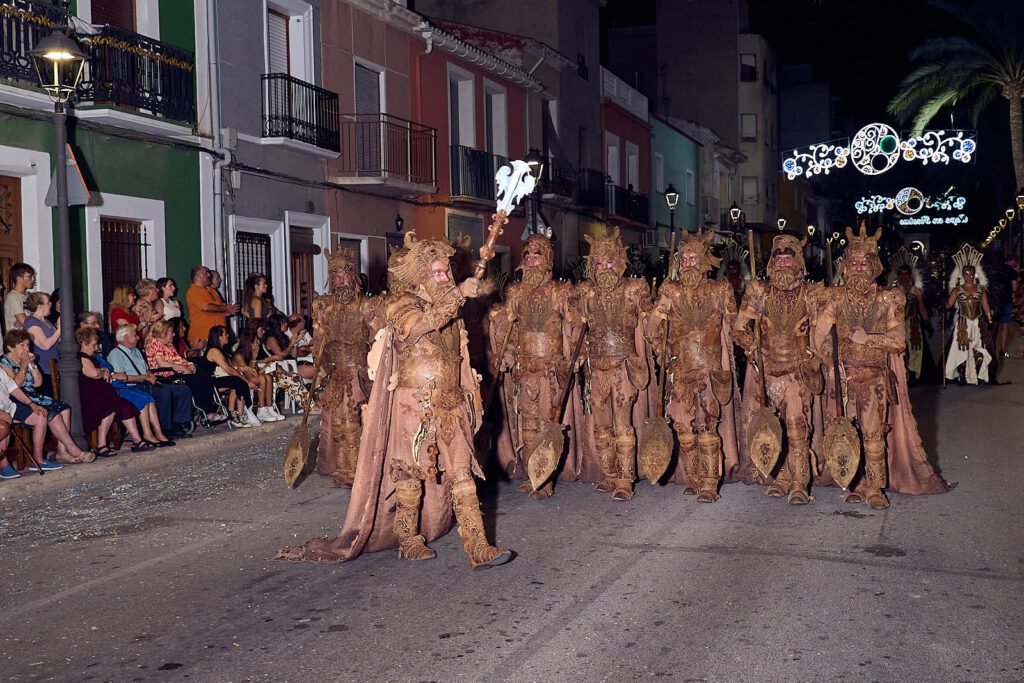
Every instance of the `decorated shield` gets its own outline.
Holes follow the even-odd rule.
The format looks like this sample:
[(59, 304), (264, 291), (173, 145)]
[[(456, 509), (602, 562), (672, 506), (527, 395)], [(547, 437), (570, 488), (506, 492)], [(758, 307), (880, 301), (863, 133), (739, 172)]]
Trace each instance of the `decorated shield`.
[(859, 467), (861, 458), (861, 445), (859, 435), (849, 418), (843, 417), (837, 417), (828, 421), (824, 433), (823, 444), (826, 467), (834, 481), (845, 490), (849, 487)]
[(527, 463), (527, 472), (533, 490), (537, 490), (552, 477), (558, 465), (564, 450), (564, 426), (549, 421), (533, 442), (528, 446), (525, 459)]
[(656, 484), (666, 472), (670, 463), (673, 447), (673, 433), (668, 420), (664, 418), (650, 418), (645, 421), (639, 442), (637, 458), (640, 475), (649, 480), (652, 485)]
[(769, 477), (777, 462), (782, 449), (782, 428), (778, 418), (770, 408), (759, 408), (753, 412), (748, 428), (749, 438), (749, 453), (752, 461), (757, 470), (765, 477)]

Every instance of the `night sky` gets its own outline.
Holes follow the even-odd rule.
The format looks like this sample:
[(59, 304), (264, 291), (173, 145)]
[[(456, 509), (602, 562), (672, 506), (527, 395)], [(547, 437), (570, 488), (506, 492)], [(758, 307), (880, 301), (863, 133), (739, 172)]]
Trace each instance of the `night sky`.
[[(886, 111), (886, 106), (910, 68), (909, 53), (929, 37), (955, 33), (957, 28), (950, 19), (921, 0), (750, 0), (751, 29), (765, 36), (778, 54), (780, 64), (812, 63), (819, 79), (830, 81), (833, 93), (841, 98), (848, 135), (868, 123), (878, 120), (902, 129)], [(950, 241), (958, 241), (960, 237), (978, 238), (986, 234), (1014, 194), (1012, 165), (1010, 161), (1006, 102), (996, 102), (977, 125), (979, 150), (973, 165), (948, 168), (902, 164), (882, 176), (866, 177), (852, 171), (821, 183), (821, 193), (843, 199), (866, 193), (892, 194), (908, 184), (917, 185), (925, 194), (940, 193), (952, 184), (967, 197), (971, 226), (959, 236), (948, 235)], [(602, 27), (640, 25), (655, 21), (655, 0), (610, 0), (602, 12)], [(953, 127), (972, 128), (968, 117), (958, 112), (953, 115)], [(930, 127), (950, 126), (950, 114), (942, 114)]]

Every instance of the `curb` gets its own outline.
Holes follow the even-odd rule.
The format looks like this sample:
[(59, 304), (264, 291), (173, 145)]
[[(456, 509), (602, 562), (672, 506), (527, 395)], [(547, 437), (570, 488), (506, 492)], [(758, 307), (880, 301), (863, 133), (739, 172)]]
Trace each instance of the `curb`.
[[(192, 438), (179, 440), (174, 447), (134, 453), (124, 447), (115, 458), (97, 458), (92, 464), (66, 465), (60, 470), (47, 472), (41, 477), (34, 469), (16, 479), (0, 482), (0, 502), (15, 501), (58, 490), (71, 488), (77, 485), (112, 479), (130, 474), (153, 470), (216, 456), (239, 446), (249, 446), (288, 436), (301, 422), (301, 414), (280, 421), (242, 430), (220, 426), (208, 431), (199, 427)], [(310, 428), (317, 428), (320, 416), (312, 416), (309, 422)]]

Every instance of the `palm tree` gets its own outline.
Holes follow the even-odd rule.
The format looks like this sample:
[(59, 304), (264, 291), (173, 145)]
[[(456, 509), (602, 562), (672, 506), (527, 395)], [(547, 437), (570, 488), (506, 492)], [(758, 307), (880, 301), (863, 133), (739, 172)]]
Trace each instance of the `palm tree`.
[(1024, 87), (1024, 4), (1018, 0), (932, 0), (928, 3), (940, 10), (960, 26), (959, 34), (929, 39), (909, 55), (915, 68), (901, 83), (897, 94), (888, 104), (888, 111), (904, 123), (911, 121), (916, 135), (937, 115), (945, 109), (961, 105), (967, 105), (975, 126), (980, 113), (1002, 97), (1008, 101), (1012, 154), (1017, 187), (1024, 187), (1024, 133), (1022, 115)]

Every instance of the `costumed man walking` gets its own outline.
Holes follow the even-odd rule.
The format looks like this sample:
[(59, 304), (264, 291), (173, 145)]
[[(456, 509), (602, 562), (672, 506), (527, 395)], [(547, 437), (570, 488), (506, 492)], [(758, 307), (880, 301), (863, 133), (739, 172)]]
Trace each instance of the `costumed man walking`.
[(590, 252), (586, 259), (587, 280), (577, 286), (578, 305), (582, 319), (590, 326), (586, 337), (585, 396), (592, 432), (582, 446), (582, 466), (589, 470), (600, 470), (598, 491), (611, 493), (614, 500), (630, 500), (633, 496), (633, 485), (636, 478), (636, 426), (642, 424), (650, 408), (648, 391), (651, 373), (651, 355), (644, 333), (644, 320), (652, 308), (649, 286), (645, 280), (623, 278), (627, 265), (627, 253), (617, 227), (604, 238), (583, 237), (590, 245)]
[(390, 269), (396, 283), (385, 307), (386, 326), (371, 350), (370, 361), (376, 379), (365, 415), (364, 433), (352, 495), (342, 529), (337, 537), (316, 539), (300, 547), (287, 548), (278, 554), (279, 559), (331, 562), (351, 559), (362, 553), (397, 547), (400, 556), (414, 561), (434, 558), (436, 553), (425, 544), (449, 531), (453, 512), (472, 568), (501, 565), (511, 559), (510, 551), (492, 546), (487, 541), (473, 474), (483, 477), (473, 454), (473, 436), (479, 426), (481, 407), (478, 380), (470, 365), (466, 330), (458, 315), (466, 297), (478, 294), (480, 280), (469, 278), (456, 288), (449, 265), (454, 251), (447, 241), (436, 239), (417, 240), (412, 234), (406, 236), (407, 253), (393, 255)]
[[(905, 297), (900, 289), (879, 287), (875, 280), (883, 273), (877, 246), (881, 230), (869, 236), (862, 222), (858, 234), (846, 228), (847, 245), (842, 266), (843, 285), (828, 289), (825, 304), (815, 322), (814, 345), (828, 364), (833, 363), (830, 333), (834, 325), (838, 340), (839, 363), (845, 388), (832, 386), (836, 401), (846, 400), (846, 413), (856, 421), (864, 451), (864, 473), (852, 490), (843, 495), (846, 502), (865, 503), (874, 510), (890, 507), (884, 490), (892, 482), (894, 491), (913, 494), (945, 492), (953, 488), (934, 472), (925, 455), (911, 410), (902, 355), (905, 348)], [(892, 447), (887, 449), (887, 437)]]
[(993, 357), (984, 345), (981, 322), (983, 314), (988, 325), (992, 324), (992, 315), (986, 289), (988, 281), (981, 264), (982, 254), (968, 244), (953, 256), (955, 265), (949, 281), (949, 295), (945, 305), (946, 311), (956, 306), (956, 314), (944, 371), (947, 380), (959, 379), (959, 366), (964, 365), (964, 381), (968, 384), (976, 384), (989, 381), (989, 365)]
[(890, 286), (897, 287), (903, 292), (906, 301), (904, 322), (906, 343), (905, 359), (907, 370), (917, 378), (921, 377), (924, 352), (924, 326), (929, 322), (929, 313), (924, 301), (923, 280), (921, 273), (917, 266), (918, 257), (902, 246), (890, 259), (892, 270), (889, 277)]
[[(685, 477), (684, 494), (697, 495), (697, 501), (711, 503), (719, 498), (718, 489), (723, 473), (723, 440), (719, 430), (723, 407), (732, 403), (734, 392), (734, 378), (732, 356), (732, 329), (738, 312), (731, 282), (725, 280), (717, 281), (708, 279), (708, 272), (718, 265), (719, 260), (708, 250), (715, 233), (685, 233), (674, 257), (678, 280), (664, 282), (660, 287), (653, 314), (648, 319), (648, 338), (652, 340), (667, 371), (668, 414), (679, 442), (679, 465)], [(731, 467), (737, 464), (735, 431), (731, 429), (726, 459)], [(666, 321), (668, 325), (668, 349), (661, 348)]]
[[(514, 476), (527, 477), (520, 490), (529, 492), (530, 498), (544, 500), (553, 494), (553, 483), (551, 479), (534, 491), (527, 475), (529, 458), (545, 426), (561, 419), (560, 398), (573, 370), (569, 367), (572, 355), (574, 307), (573, 287), (570, 283), (552, 281), (554, 251), (549, 237), (534, 233), (523, 244), (522, 281), (509, 286), (506, 292), (505, 306), (492, 315), (492, 342), (497, 344), (496, 353), (503, 352), (499, 367), (508, 374), (504, 385), (505, 405), (514, 453), (512, 471)], [(576, 472), (567, 472), (568, 478), (575, 478)], [(570, 424), (569, 433), (575, 433)]]
[[(811, 350), (809, 334), (820, 289), (819, 285), (804, 282), (805, 266), (803, 255), (804, 242), (793, 235), (781, 234), (774, 237), (767, 267), (768, 282), (754, 280), (748, 284), (734, 327), (734, 338), (747, 354), (748, 365), (744, 391), (744, 425), (748, 422), (762, 396), (755, 388), (760, 380), (756, 376), (762, 372), (769, 401), (784, 422), (787, 448), (781, 456), (777, 474), (764, 493), (771, 497), (787, 496), (789, 504), (802, 505), (810, 502), (809, 485), (811, 480), (809, 436), (813, 395), (821, 392), (823, 385), (820, 363)], [(756, 368), (756, 337), (751, 323), (759, 328), (764, 368)]]
[(336, 486), (351, 485), (355, 474), (361, 434), (361, 406), (368, 398), (370, 386), (366, 368), (366, 355), (369, 348), (369, 322), (373, 315), (373, 308), (362, 294), (354, 260), (346, 250), (336, 250), (333, 254), (325, 249), (328, 266), (328, 293), (314, 299), (312, 309), (314, 355), (324, 345), (319, 367), (326, 377), (322, 380), (323, 392), (317, 402), (321, 407), (322, 413), (316, 469), (319, 474), (332, 477)]

